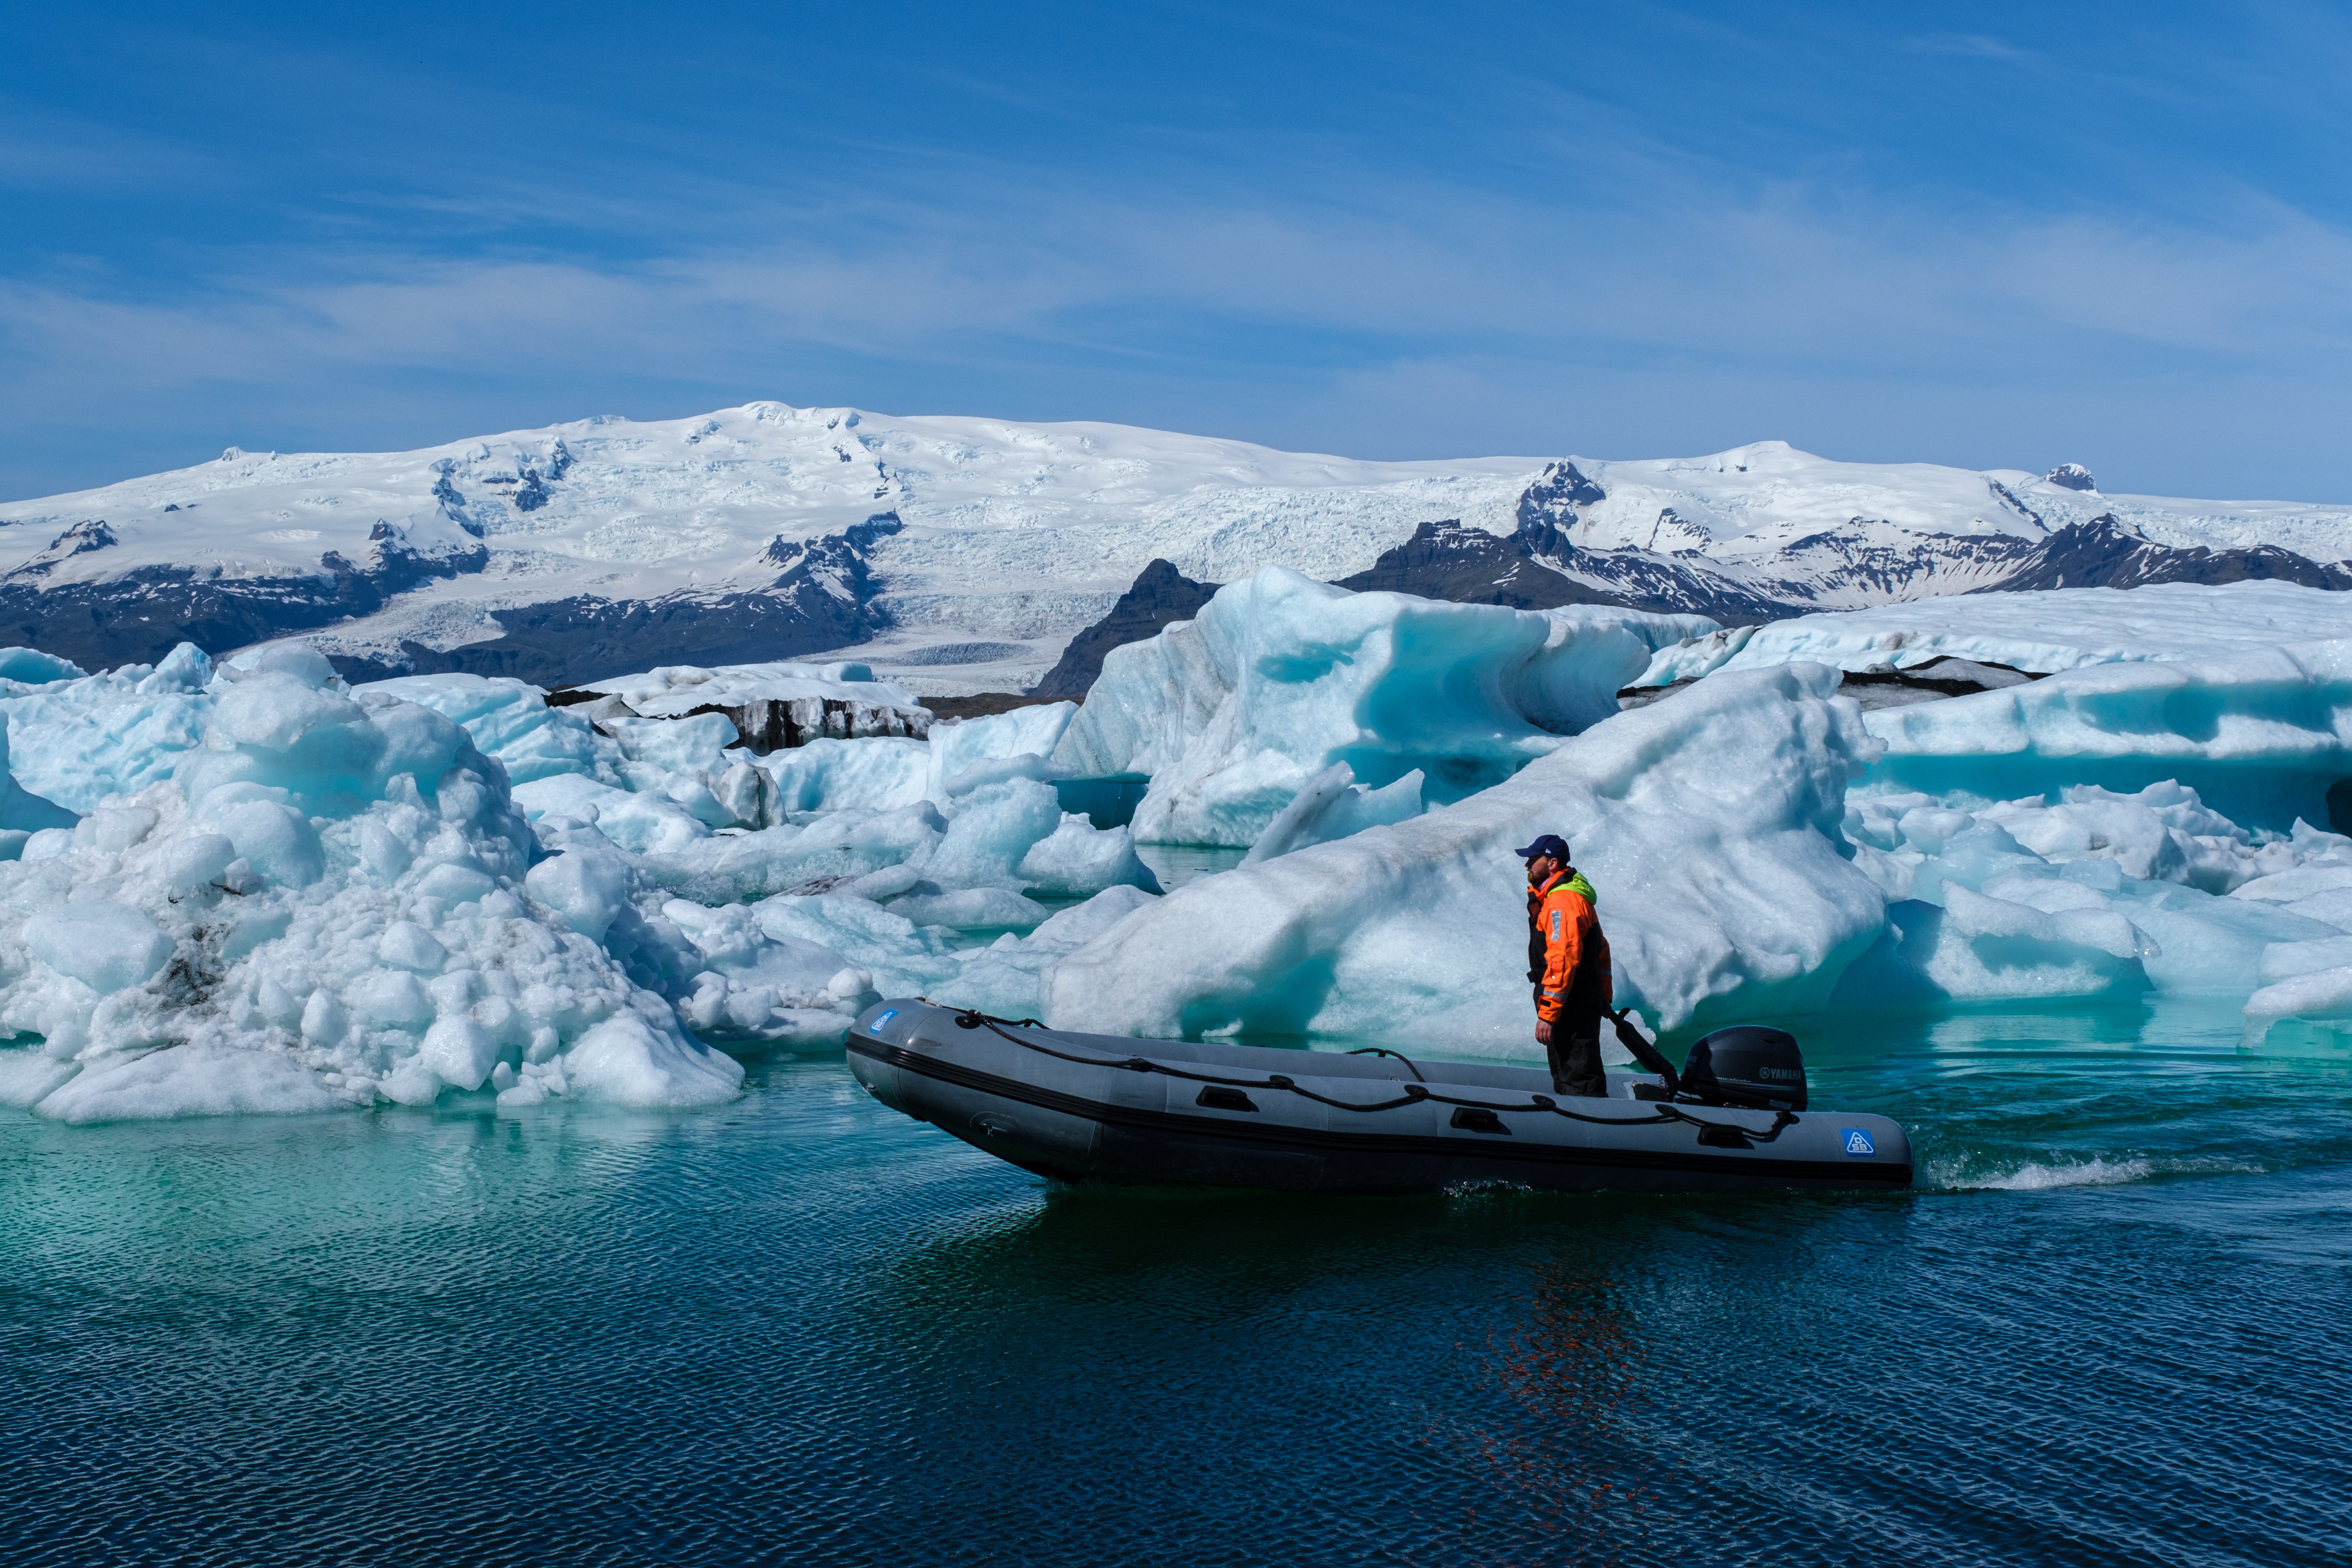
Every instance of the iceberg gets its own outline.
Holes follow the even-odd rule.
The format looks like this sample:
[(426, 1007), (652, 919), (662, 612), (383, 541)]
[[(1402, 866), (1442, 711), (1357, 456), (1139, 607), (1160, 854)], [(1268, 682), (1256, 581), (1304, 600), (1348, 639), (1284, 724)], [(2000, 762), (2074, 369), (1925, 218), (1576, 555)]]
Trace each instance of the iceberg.
[(1116, 648), (1054, 757), (1081, 775), (1149, 773), (1151, 782), (1132, 822), (1140, 841), (1251, 847), (1315, 777), (1343, 762), (1368, 789), (1381, 789), (1417, 771), (1424, 801), (1450, 804), (1497, 784), (1576, 731), (1616, 713), (1615, 693), (1647, 667), (1657, 648), (1717, 628), (1706, 618), (1578, 606), (1544, 613), (1431, 601), (1389, 592), (1352, 593), (1272, 565), (1221, 589), (1193, 620), (1172, 624), (1150, 639)]
[(1840, 982), (1840, 1006), (2118, 995), (2139, 992), (2242, 994), (2255, 985), (2271, 945), (2322, 940), (2336, 931), (2289, 902), (2324, 876), (2352, 873), (2352, 840), (2299, 825), (2292, 836), (2246, 830), (2207, 807), (2193, 791), (2168, 780), (2130, 795), (2079, 785), (2045, 797), (1993, 802), (1958, 793), (1939, 796), (1866, 785), (1850, 795), (1844, 826), (1859, 865), (1890, 900), (1888, 935)]
[(6, 721), (12, 773), (22, 788), (79, 816), (110, 795), (135, 793), (169, 776), (180, 757), (198, 746), (212, 703), (213, 662), (193, 645), (181, 644), (156, 666), (131, 665), (97, 675), (59, 677), (28, 687), (0, 687), (0, 717)]
[(933, 725), (923, 741), (879, 736), (848, 740), (824, 738), (756, 759), (772, 784), (779, 813), (806, 813), (854, 808), (886, 810), (928, 801), (940, 805), (986, 782), (1018, 775), (1040, 778), (1066, 775), (1070, 770), (1049, 762), (1079, 710), (1076, 703), (1055, 702), (1027, 706), (1003, 713)]
[(1971, 594), (1801, 616), (1759, 626), (1728, 628), (1662, 648), (1633, 685), (1662, 686), (1726, 669), (1748, 669), (1796, 661), (1818, 662), (1853, 672), (1878, 667), (1908, 669), (1947, 658), (2045, 673), (2095, 665), (2153, 660), (2198, 662), (2291, 642), (2322, 641), (2352, 636), (2352, 595), (2274, 581), (2244, 581), (2220, 584), (2169, 583), (2125, 589), (2094, 588)]
[(1048, 1019), (1055, 1026), (1165, 1037), (1239, 1031), (1345, 1035), (1490, 1053), (1533, 1052), (1519, 846), (1543, 831), (1564, 834), (1597, 889), (1614, 957), (1617, 1001), (1640, 1006), (1666, 1028), (1823, 1005), (1845, 966), (1880, 937), (1887, 900), (1853, 861), (1840, 828), (1847, 784), (1877, 752), (1854, 703), (1834, 695), (1835, 671), (1792, 664), (1708, 681), (1665, 703), (1624, 713), (1559, 744), (1507, 781), (1423, 816), (1302, 848), (1189, 884), (1134, 913), (1055, 964), (1044, 981)]
[(502, 765), (511, 784), (524, 784), (562, 774), (583, 774), (609, 784), (618, 782), (614, 765), (622, 755), (621, 748), (563, 708), (549, 708), (544, 689), (510, 678), (451, 673), (402, 677), (369, 683), (360, 689), (394, 696), (441, 713), (464, 728), (478, 750)]
[[(430, 1101), (446, 1090), (493, 1087), (523, 1101), (564, 1093), (639, 1105), (706, 1104), (734, 1094), (741, 1068), (687, 1036), (664, 996), (638, 983), (625, 962), (531, 892), (550, 884), (533, 835), (511, 805), (503, 773), (450, 719), (383, 691), (343, 692), (322, 660), (274, 651), (247, 664), (226, 667), (200, 692), (151, 693), (204, 700), (198, 743), (172, 750), (166, 777), (99, 799), (73, 827), (37, 834), (19, 861), (0, 865), (0, 1031), (40, 1041), (11, 1051), (0, 1081), (41, 1113), (70, 1121)], [(645, 977), (681, 984), (692, 951), (615, 910), (610, 922), (667, 953)], [(152, 674), (100, 688), (93, 705), (141, 707), (136, 686)]]
[(2329, 795), (2352, 772), (2352, 639), (2232, 652), (2205, 660), (2099, 664), (1998, 690), (1873, 712), (1867, 724), (1885, 747), (1871, 775), (1874, 782), (1931, 793), (1961, 791), (1996, 799), (2087, 784), (2126, 793), (2168, 779), (2195, 790), (2206, 803), (2235, 822), (2283, 830), (2298, 819), (2335, 826), (2334, 814), (2352, 815), (2352, 789)]

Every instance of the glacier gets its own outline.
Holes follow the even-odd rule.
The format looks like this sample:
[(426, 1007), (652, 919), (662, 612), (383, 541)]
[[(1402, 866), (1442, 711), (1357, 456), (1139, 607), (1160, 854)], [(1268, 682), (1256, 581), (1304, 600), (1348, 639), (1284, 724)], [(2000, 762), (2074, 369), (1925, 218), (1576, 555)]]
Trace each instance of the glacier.
[(645, 670), (656, 662), (860, 658), (882, 677), (930, 695), (1031, 689), (1156, 558), (1197, 580), (1226, 584), (1276, 563), (1329, 581), (1353, 577), (1434, 531), (1492, 555), (1496, 571), (1454, 593), (1427, 582), (1379, 584), (1479, 601), (1528, 589), (1666, 610), (1738, 604), (1762, 616), (2107, 574), (2130, 581), (2287, 574), (2344, 587), (2345, 506), (2103, 493), (2078, 473), (1841, 462), (1768, 439), (1699, 457), (1631, 460), (1556, 455), (1380, 463), (1126, 426), (887, 414), (765, 401), (673, 420), (593, 417), (394, 453), (224, 452), (216, 461), (0, 508), (0, 641), (42, 642), (90, 664), (156, 660), (184, 637), (219, 647), (301, 634), (356, 678), (446, 670), (568, 682)]

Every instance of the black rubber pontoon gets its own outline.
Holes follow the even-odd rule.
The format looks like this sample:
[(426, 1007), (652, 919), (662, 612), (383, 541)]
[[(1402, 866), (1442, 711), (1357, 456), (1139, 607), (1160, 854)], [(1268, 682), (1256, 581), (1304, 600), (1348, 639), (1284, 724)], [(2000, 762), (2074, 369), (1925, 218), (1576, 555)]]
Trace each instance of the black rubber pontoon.
[(869, 1007), (849, 1033), (847, 1059), (859, 1081), (882, 1102), (1034, 1173), (1061, 1181), (1196, 1184), (1308, 1192), (1417, 1193), (1488, 1184), (1570, 1191), (1887, 1190), (1909, 1186), (1913, 1171), (1906, 1136), (1891, 1120), (1864, 1113), (1738, 1108), (1668, 1100), (1659, 1078), (1611, 1071), (1609, 1098), (1556, 1098), (1546, 1072), (1507, 1066), (1410, 1062), (1393, 1055), (1349, 1055), (1063, 1033), (907, 999)]

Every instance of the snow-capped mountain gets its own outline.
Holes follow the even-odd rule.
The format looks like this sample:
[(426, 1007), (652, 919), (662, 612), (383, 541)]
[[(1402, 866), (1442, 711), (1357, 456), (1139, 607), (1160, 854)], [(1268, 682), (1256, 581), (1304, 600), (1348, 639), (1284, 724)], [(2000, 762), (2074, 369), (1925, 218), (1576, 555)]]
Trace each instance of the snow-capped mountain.
[(184, 637), (217, 651), (302, 631), (358, 675), (459, 668), (552, 683), (672, 663), (793, 657), (846, 648), (931, 694), (1030, 685), (1159, 558), (1201, 582), (1227, 581), (1270, 562), (1348, 584), (1512, 603), (1621, 602), (1750, 620), (2002, 586), (2254, 576), (2352, 584), (2352, 508), (2106, 496), (2074, 465), (2050, 473), (1832, 462), (1769, 441), (1701, 458), (1637, 461), (1527, 458), (1389, 463), (1280, 452), (1244, 443), (1112, 426), (888, 416), (760, 403), (681, 421), (587, 420), (399, 454), (248, 454), (66, 496), (0, 505), (0, 641), (37, 645), (90, 665), (154, 658)]

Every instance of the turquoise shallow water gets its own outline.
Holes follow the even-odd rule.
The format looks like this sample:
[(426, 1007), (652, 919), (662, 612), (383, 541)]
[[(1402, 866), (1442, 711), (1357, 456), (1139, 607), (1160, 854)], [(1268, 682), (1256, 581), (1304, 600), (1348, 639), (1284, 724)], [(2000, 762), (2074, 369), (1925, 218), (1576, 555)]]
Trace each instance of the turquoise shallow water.
[(2241, 1056), (2232, 1010), (2177, 1004), (2155, 1010), (2000, 1014), (1806, 1030), (1818, 1103), (1881, 1110), (1913, 1127), (1928, 1185), (1907, 1196), (1701, 1199), (1481, 1194), (1413, 1201), (1057, 1191), (868, 1101), (838, 1062), (755, 1068), (745, 1099), (716, 1112), (653, 1117), (562, 1107), (81, 1128), (0, 1120), (0, 1559), (12, 1564), (440, 1563), (2320, 1563), (2351, 1560), (2352, 1066)]

